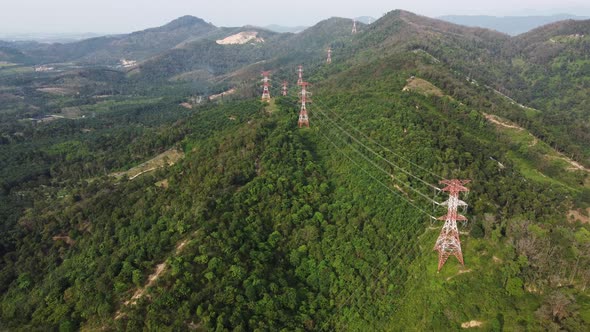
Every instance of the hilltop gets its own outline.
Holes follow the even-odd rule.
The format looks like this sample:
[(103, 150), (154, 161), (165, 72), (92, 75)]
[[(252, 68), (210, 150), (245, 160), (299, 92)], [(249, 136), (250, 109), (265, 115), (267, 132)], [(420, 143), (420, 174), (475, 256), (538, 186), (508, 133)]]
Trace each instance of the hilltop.
[(180, 43), (206, 35), (214, 31), (216, 27), (199, 18), (191, 16), (183, 16), (161, 27), (148, 29), (127, 34), (97, 37), (70, 43), (38, 44), (34, 47), (30, 47), (21, 50), (27, 58), (21, 62), (37, 64), (39, 63), (68, 62), (72, 61), (87, 64), (116, 64), (123, 58), (139, 61), (174, 47)]

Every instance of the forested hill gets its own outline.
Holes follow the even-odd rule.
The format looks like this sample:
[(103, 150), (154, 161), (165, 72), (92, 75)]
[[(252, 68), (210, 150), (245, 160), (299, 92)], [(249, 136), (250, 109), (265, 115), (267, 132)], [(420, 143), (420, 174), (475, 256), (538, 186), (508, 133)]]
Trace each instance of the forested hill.
[[(151, 58), (130, 73), (97, 66), (59, 72), (34, 72), (18, 65), (1, 63), (0, 109), (0, 330), (57, 330), (326, 331), (450, 331), (474, 327), (491, 331), (584, 331), (590, 324), (590, 170), (560, 149), (586, 148), (574, 128), (587, 125), (588, 112), (578, 104), (571, 113), (579, 117), (556, 122), (555, 115), (566, 114), (557, 105), (586, 91), (585, 80), (575, 69), (584, 68), (587, 55), (581, 51), (586, 44), (584, 25), (534, 32), (522, 41), (489, 30), (463, 27), (395, 10), (370, 25), (359, 24), (358, 34), (351, 35), (351, 19), (331, 18), (297, 35), (259, 31), (265, 43), (221, 44), (207, 38), (191, 41)], [(438, 273), (438, 254), (432, 250), (447, 209), (440, 182), (444, 179), (469, 179), (469, 195), (460, 194), (469, 207), (461, 212), (469, 219), (459, 227), (465, 267), (452, 256)], [(522, 92), (522, 102), (539, 103), (540, 82), (547, 81), (553, 88), (567, 76), (578, 79), (571, 92), (545, 97), (547, 109), (521, 104), (508, 96)], [(301, 65), (314, 97), (307, 105), (311, 128), (297, 128), (299, 108), (296, 66)], [(524, 53), (532, 44), (560, 45), (547, 61), (537, 61)], [(260, 102), (260, 70), (271, 70), (271, 102)], [(216, 28), (217, 40), (252, 29), (248, 28)], [(188, 17), (169, 27), (173, 31), (186, 24), (201, 24)], [(280, 96), (281, 81), (288, 81), (288, 96)], [(233, 89), (221, 96), (208, 93), (209, 89)], [(326, 64), (326, 48), (332, 48), (332, 63)]]
[[(70, 43), (38, 44), (34, 47), (29, 47), (21, 49), (26, 57), (20, 60), (27, 63), (43, 63), (68, 62), (72, 61), (87, 64), (117, 64), (122, 57), (131, 60), (140, 61), (172, 48), (185, 41), (202, 37), (219, 29), (213, 25), (193, 16), (183, 16), (161, 27), (148, 29), (127, 34), (98, 37)], [(17, 63), (20, 59), (12, 59)], [(18, 48), (18, 44), (13, 46)]]
[(358, 48), (366, 48), (376, 56), (410, 50), (425, 52), (455, 70), (457, 74), (493, 89), (519, 103), (529, 106), (521, 111), (501, 114), (530, 129), (537, 136), (542, 137), (554, 147), (566, 153), (585, 165), (590, 166), (590, 147), (587, 143), (590, 139), (590, 128), (586, 108), (590, 87), (587, 81), (590, 59), (590, 20), (557, 22), (513, 38), (503, 34), (480, 28), (469, 28), (420, 16), (404, 11), (393, 11), (376, 22), (357, 40)]

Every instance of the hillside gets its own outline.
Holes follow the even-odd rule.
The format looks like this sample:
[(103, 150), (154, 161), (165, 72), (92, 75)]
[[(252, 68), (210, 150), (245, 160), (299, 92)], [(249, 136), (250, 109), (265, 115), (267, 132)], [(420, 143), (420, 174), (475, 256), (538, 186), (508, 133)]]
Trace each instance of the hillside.
[(118, 64), (121, 58), (139, 61), (148, 58), (188, 40), (196, 39), (216, 30), (216, 27), (198, 18), (190, 16), (184, 16), (158, 28), (153, 28), (124, 35), (106, 36), (93, 38), (75, 42), (63, 44), (58, 43), (52, 44), (40, 44), (35, 48), (23, 50), (26, 55), (32, 59), (26, 62), (42, 63), (65, 62), (72, 61), (87, 64)]
[(588, 68), (588, 47), (590, 20), (557, 22), (512, 38), (503, 34), (480, 28), (468, 28), (402, 11), (393, 11), (374, 23), (366, 33), (356, 41), (355, 49), (366, 49), (375, 56), (412, 50), (428, 54), (436, 61), (440, 61), (454, 70), (457, 75), (497, 91), (537, 111), (521, 112), (504, 112), (500, 114), (530, 129), (536, 136), (543, 137), (548, 143), (586, 165), (590, 166), (590, 147), (587, 143), (590, 126), (585, 108), (588, 86), (584, 74)]
[(199, 71), (205, 71), (214, 78), (208, 77), (206, 81), (224, 79), (226, 75), (242, 69), (246, 66), (258, 63), (267, 63), (260, 66), (260, 70), (264, 70), (264, 66), (277, 66), (276, 62), (280, 62), (282, 66), (299, 64), (297, 58), (323, 57), (328, 47), (333, 44), (336, 48), (341, 39), (350, 36), (351, 20), (339, 18), (332, 18), (323, 21), (297, 34), (280, 34), (254, 27), (230, 28), (222, 28), (218, 34), (218, 40), (246, 32), (255, 32), (264, 42), (250, 42), (243, 44), (223, 45), (212, 39), (201, 40), (188, 43), (145, 61), (138, 68), (138, 79), (168, 79), (183, 73)]
[[(351, 19), (329, 18), (298, 34), (280, 34), (253, 27), (218, 28), (149, 57), (130, 72), (94, 67), (39, 72), (16, 72), (18, 64), (0, 70), (0, 257), (0, 330), (171, 330), (448, 331), (474, 327), (492, 331), (583, 331), (590, 323), (590, 224), (586, 223), (590, 206), (590, 173), (580, 157), (556, 148), (576, 143), (586, 149), (574, 126), (585, 126), (588, 112), (568, 98), (585, 93), (585, 76), (577, 77), (587, 57), (585, 40), (570, 35), (585, 34), (585, 22), (562, 22), (515, 38), (486, 29), (464, 27), (402, 11), (393, 11), (351, 36)], [(432, 250), (443, 222), (435, 219), (447, 213), (447, 194), (440, 191), (442, 179), (469, 179), (469, 193), (459, 196), (470, 205), (459, 212), (469, 219), (458, 225), (465, 265), (453, 257), (437, 272), (437, 253)], [(297, 128), (299, 105), (295, 69), (301, 64), (313, 95), (308, 107), (311, 128)], [(260, 102), (260, 70), (271, 70), (271, 103)], [(561, 45), (549, 57), (535, 58), (528, 51), (552, 40)], [(162, 34), (200, 23), (189, 17), (146, 34)], [(260, 39), (238, 44), (216, 43), (241, 32)], [(571, 93), (556, 86), (565, 77), (577, 78)], [(542, 81), (550, 82), (554, 93), (540, 96)], [(278, 97), (281, 81), (288, 81), (289, 95)], [(327, 48), (331, 46), (333, 63), (325, 64)], [(572, 112), (555, 107), (569, 101)], [(227, 97), (206, 98), (229, 90)]]

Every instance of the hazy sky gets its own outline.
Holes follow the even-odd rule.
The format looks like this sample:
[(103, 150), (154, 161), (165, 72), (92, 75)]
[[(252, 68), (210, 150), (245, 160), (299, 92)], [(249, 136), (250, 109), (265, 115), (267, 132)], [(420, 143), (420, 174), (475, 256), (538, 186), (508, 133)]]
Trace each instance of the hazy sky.
[(175, 18), (185, 15), (191, 15), (199, 17), (218, 26), (239, 26), (249, 24), (261, 25), (276, 24), (289, 26), (302, 25), (312, 25), (323, 19), (333, 16), (347, 17), (370, 16), (378, 18), (383, 14), (394, 9), (404, 9), (420, 14), (433, 17), (447, 14), (492, 15), (537, 15), (561, 13), (568, 13), (580, 15), (590, 15), (590, 0), (488, 0), (484, 1), (470, 0), (338, 0), (321, 1), (317, 0), (172, 0), (161, 1), (145, 0), (2, 0), (0, 8), (0, 34), (39, 32), (93, 32), (106, 33), (129, 32), (162, 25)]

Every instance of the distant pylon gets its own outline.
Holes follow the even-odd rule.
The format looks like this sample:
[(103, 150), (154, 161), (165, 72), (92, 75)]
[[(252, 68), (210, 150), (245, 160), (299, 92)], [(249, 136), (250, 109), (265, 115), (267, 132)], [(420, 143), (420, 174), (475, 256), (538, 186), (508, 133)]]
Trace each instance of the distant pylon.
[(357, 33), (356, 20), (357, 19), (353, 19), (353, 21), (352, 34), (356, 34)]
[(302, 75), (303, 73), (302, 65), (299, 65), (298, 68), (298, 76), (297, 85), (301, 85), (301, 84), (303, 81)]
[(261, 75), (263, 76), (262, 83), (263, 81), (263, 91), (261, 99), (263, 101), (270, 102), (270, 98), (269, 87), (270, 86), (269, 82), (270, 80), (268, 76), (270, 75), (270, 71), (263, 71)]
[(309, 127), (309, 120), (307, 112), (306, 103), (308, 102), (312, 102), (307, 98), (310, 94), (307, 90), (308, 82), (301, 82), (300, 86), (301, 86), (302, 91), (301, 89), (300, 95), (301, 105), (298, 122), (298, 127), (300, 128), (304, 126)]
[(459, 200), (459, 196), (460, 192), (466, 192), (470, 191), (464, 185), (470, 182), (470, 180), (463, 180), (453, 179), (440, 181), (441, 184), (446, 184), (447, 186), (441, 190), (449, 192), (449, 199), (441, 205), (447, 205), (448, 209), (447, 215), (437, 218), (440, 220), (444, 220), (445, 222), (440, 233), (433, 250), (438, 251), (439, 260), (438, 261), (438, 271), (440, 271), (450, 255), (454, 255), (463, 266), (464, 264), (459, 236), (459, 232), (457, 226), (457, 221), (466, 221), (467, 219), (462, 215), (458, 214), (457, 210), (459, 206), (468, 206), (464, 201)]
[(282, 88), (282, 94), (283, 96), (287, 96), (287, 82), (285, 81), (283, 81)]
[(332, 52), (331, 48), (332, 47), (328, 48), (327, 54), (327, 58), (326, 62), (327, 64), (331, 64), (332, 60), (331, 58), (331, 54)]

